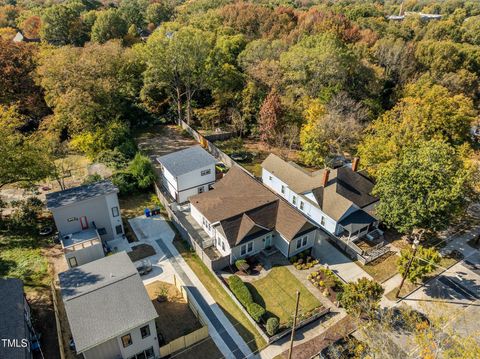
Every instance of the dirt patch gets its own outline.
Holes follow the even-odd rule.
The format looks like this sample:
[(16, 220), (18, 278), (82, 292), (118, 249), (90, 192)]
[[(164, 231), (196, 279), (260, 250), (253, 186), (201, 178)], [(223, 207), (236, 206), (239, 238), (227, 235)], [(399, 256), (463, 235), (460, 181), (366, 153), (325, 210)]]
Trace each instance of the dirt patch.
[[(146, 286), (147, 292), (159, 316), (156, 320), (157, 332), (162, 336), (165, 344), (173, 340), (190, 333), (202, 327), (202, 325), (190, 308), (188, 303), (174, 285), (164, 282), (156, 281)], [(167, 300), (162, 302), (156, 301), (162, 287), (168, 291)]]
[(154, 157), (162, 156), (182, 149), (188, 147), (198, 144), (192, 137), (178, 126), (174, 125), (161, 125), (154, 128), (148, 129), (148, 130), (137, 134), (135, 137), (136, 142), (140, 150), (146, 153), (153, 158)]
[(156, 254), (156, 253), (153, 247), (147, 244), (142, 243), (133, 247), (132, 246), (132, 251), (127, 253), (130, 258), (133, 262), (135, 262)]

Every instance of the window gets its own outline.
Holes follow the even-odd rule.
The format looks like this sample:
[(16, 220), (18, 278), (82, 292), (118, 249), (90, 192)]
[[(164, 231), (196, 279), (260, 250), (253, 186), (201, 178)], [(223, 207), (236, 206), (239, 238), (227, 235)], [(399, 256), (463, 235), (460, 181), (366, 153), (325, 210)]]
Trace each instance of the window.
[(145, 326), (140, 328), (141, 335), (142, 339), (147, 337), (150, 336), (150, 329), (149, 325), (147, 325)]
[(198, 194), (200, 194), (204, 192), (204, 187), (202, 186), (200, 187), (198, 187)]
[(67, 219), (67, 223), (68, 222), (78, 221), (78, 218), (76, 217), (71, 217)]
[(103, 235), (107, 234), (107, 232), (105, 228), (100, 228), (98, 229), (97, 230), (99, 235)]
[(72, 268), (78, 266), (78, 264), (76, 258), (77, 257), (70, 257), (69, 259), (68, 257), (69, 265)]
[(151, 347), (146, 350), (145, 351), (146, 357), (147, 355), (147, 359), (154, 358), (154, 354), (155, 356), (154, 352), (153, 347)]
[(225, 243), (226, 242), (222, 241), (222, 250), (225, 251)]
[(273, 179), (273, 177), (271, 176), (269, 176), (269, 180), (272, 181)]
[(119, 211), (118, 206), (117, 208), (116, 206), (111, 208), (113, 217), (118, 217), (119, 215)]
[(206, 169), (208, 170), (202, 170), (201, 172), (201, 176), (203, 176), (207, 175), (211, 173), (211, 169)]
[(308, 237), (306, 236), (302, 238), (302, 247), (307, 245)]
[(285, 194), (285, 187), (283, 184), (281, 187), (281, 193), (284, 194)]
[(296, 249), (299, 249), (307, 245), (308, 238), (309, 237), (305, 236), (304, 237), (297, 239), (296, 245)]
[(247, 245), (247, 252), (249, 252), (253, 251), (253, 240), (251, 243), (250, 241)]
[(116, 228), (116, 233), (117, 235), (122, 234), (123, 234), (123, 230), (122, 225), (118, 225), (114, 228)]
[(132, 341), (131, 336), (130, 334), (127, 334), (123, 336), (122, 335), (121, 339), (123, 347), (125, 348), (131, 345), (132, 345)]
[(247, 254), (253, 251), (253, 241), (249, 242), (248, 243), (241, 246), (241, 254), (242, 256)]
[(242, 245), (241, 248), (241, 254), (243, 257), (246, 253), (246, 245)]
[(300, 201), (300, 210), (304, 210), (304, 202), (302, 201)]
[(302, 248), (301, 247), (301, 239), (298, 239), (296, 243), (296, 249)]
[(292, 204), (295, 205), (296, 205), (296, 196), (293, 196), (292, 199)]
[(324, 226), (325, 226), (325, 219), (323, 215), (321, 218), (321, 225)]

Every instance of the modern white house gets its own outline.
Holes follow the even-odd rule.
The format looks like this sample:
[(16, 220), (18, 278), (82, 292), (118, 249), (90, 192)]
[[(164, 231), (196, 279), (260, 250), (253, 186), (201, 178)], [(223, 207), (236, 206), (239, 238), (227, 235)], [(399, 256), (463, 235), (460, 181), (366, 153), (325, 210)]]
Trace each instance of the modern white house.
[(36, 343), (32, 339), (36, 338), (35, 332), (32, 324), (30, 307), (24, 294), (23, 283), (21, 280), (14, 278), (0, 278), (0, 291), (1, 295), (0, 316), (0, 350), (0, 358), (17, 359), (29, 359), (33, 358), (32, 350)]
[(158, 315), (148, 295), (141, 279), (135, 267), (125, 252), (122, 252), (73, 268), (59, 274), (61, 293), (77, 354), (82, 355), (86, 359), (115, 359), (119, 358), (128, 359), (149, 359), (158, 358), (160, 354), (155, 322)]
[(52, 213), (62, 245), (66, 260), (70, 268), (104, 257), (104, 247), (113, 251), (124, 250), (130, 251), (124, 232), (117, 193), (118, 189), (109, 181), (101, 181), (95, 183), (72, 188), (62, 191), (50, 193), (46, 195), (47, 207)]
[(202, 228), (213, 240), (215, 249), (219, 252), (221, 257), (229, 257), (230, 265), (239, 259), (251, 256), (261, 252), (268, 253), (278, 251), (288, 258), (311, 247), (319, 240), (326, 237), (314, 225), (292, 206), (263, 185), (239, 167), (233, 166), (223, 178), (214, 185), (214, 189), (208, 192), (197, 195), (190, 198), (190, 207), (191, 215)]
[(333, 170), (326, 168), (313, 172), (309, 172), (292, 162), (287, 162), (271, 153), (262, 164), (262, 181), (268, 187), (284, 198), (319, 226), (334, 236), (342, 238), (348, 241), (354, 241), (365, 236), (373, 238), (383, 234), (378, 228), (379, 222), (374, 215), (374, 209), (379, 199), (371, 194), (374, 184), (366, 175), (358, 171), (358, 159), (354, 159), (352, 166), (344, 166)]
[(216, 178), (215, 169), (216, 159), (199, 145), (197, 145), (156, 158), (161, 167), (161, 178), (162, 184), (176, 202), (181, 203), (188, 201), (189, 197), (201, 193), (209, 191)]

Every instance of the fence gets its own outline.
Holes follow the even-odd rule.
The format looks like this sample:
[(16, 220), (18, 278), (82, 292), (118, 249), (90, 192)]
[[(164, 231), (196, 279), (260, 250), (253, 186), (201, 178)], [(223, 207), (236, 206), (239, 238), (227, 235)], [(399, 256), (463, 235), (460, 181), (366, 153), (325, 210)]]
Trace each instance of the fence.
[(63, 341), (63, 337), (62, 333), (60, 320), (58, 308), (57, 296), (57, 292), (54, 285), (53, 281), (52, 280), (51, 286), (52, 298), (54, 310), (57, 333), (57, 337), (59, 346), (60, 359), (65, 359), (65, 350)]

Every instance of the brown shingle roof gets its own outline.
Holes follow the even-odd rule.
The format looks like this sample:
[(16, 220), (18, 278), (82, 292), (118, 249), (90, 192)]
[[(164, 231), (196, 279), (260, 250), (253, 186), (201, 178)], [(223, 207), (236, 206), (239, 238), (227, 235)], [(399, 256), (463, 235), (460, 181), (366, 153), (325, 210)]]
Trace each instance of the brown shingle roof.
[(239, 244), (246, 238), (260, 232), (274, 229), (290, 242), (298, 234), (314, 227), (307, 219), (285, 201), (238, 167), (234, 167), (215, 185), (214, 190), (190, 197), (191, 204), (195, 206), (210, 223), (220, 222), (220, 229), (232, 247)]
[(302, 194), (303, 193), (312, 192), (319, 206), (328, 216), (337, 221), (343, 216), (350, 207), (354, 204), (360, 208), (363, 208), (379, 200), (370, 194), (375, 183), (360, 172), (354, 171), (348, 167), (342, 167), (330, 171), (329, 180), (326, 187), (322, 187), (323, 170), (310, 173), (302, 169), (297, 165), (291, 162), (287, 162), (274, 154), (270, 154), (261, 166), (288, 185), (294, 192)]

